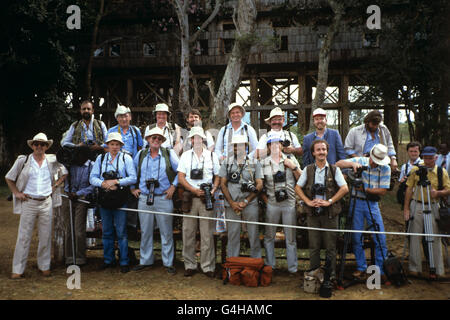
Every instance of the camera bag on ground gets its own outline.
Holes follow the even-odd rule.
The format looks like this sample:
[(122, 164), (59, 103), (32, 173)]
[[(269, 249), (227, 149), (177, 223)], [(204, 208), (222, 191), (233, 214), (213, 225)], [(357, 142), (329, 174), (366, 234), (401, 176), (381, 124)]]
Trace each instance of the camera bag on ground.
[(229, 257), (223, 265), (223, 283), (225, 284), (229, 282), (234, 285), (240, 285), (242, 284), (249, 287), (267, 286), (271, 283), (272, 277), (272, 267), (264, 264), (264, 260), (261, 258), (239, 257)]
[[(117, 186), (117, 190), (106, 190), (102, 188), (99, 188), (98, 197), (98, 202), (100, 206), (106, 209), (110, 209), (111, 210), (123, 207), (127, 203), (129, 196), (130, 190), (128, 186)], [(102, 154), (101, 157), (100, 167), (102, 168), (102, 164), (104, 159), (105, 154)], [(118, 159), (117, 164), (116, 173), (118, 173)], [(123, 155), (123, 160), (125, 163), (124, 158), (125, 154), (121, 154)], [(100, 174), (102, 175), (102, 171)]]
[(384, 271), (389, 280), (395, 285), (397, 286), (401, 286), (407, 283), (407, 278), (401, 263), (400, 259), (394, 255), (393, 254), (392, 252), (389, 252), (388, 257), (384, 260), (383, 265)]
[[(450, 232), (450, 208), (444, 199), (440, 201), (439, 215), (439, 219), (437, 221), (438, 226), (440, 231), (444, 233), (449, 234)], [(438, 167), (437, 176), (438, 174), (438, 190), (443, 190), (443, 171), (442, 167)]]

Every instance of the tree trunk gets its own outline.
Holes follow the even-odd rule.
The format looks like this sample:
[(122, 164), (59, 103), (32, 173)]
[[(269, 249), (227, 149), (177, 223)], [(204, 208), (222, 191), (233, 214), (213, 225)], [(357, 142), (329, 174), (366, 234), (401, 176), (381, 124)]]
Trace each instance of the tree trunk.
[(214, 99), (214, 105), (210, 114), (209, 123), (214, 123), (215, 126), (220, 127), (224, 125), (226, 119), (227, 107), (231, 102), (232, 97), (238, 88), (240, 83), (241, 76), (246, 66), (251, 48), (255, 42), (254, 32), (256, 27), (256, 19), (257, 13), (255, 0), (238, 0), (237, 12), (236, 35), (235, 42), (223, 77), (217, 93)]
[[(328, 71), (330, 56), (331, 46), (333, 42), (335, 36), (338, 32), (339, 27), (344, 13), (344, 4), (334, 0), (328, 0), (329, 3), (334, 13), (333, 21), (329, 28), (319, 54), (318, 79), (317, 78), (316, 92), (315, 96), (312, 102), (311, 113), (323, 104), (328, 81)], [(311, 116), (310, 121), (310, 127), (313, 128), (313, 119)]]

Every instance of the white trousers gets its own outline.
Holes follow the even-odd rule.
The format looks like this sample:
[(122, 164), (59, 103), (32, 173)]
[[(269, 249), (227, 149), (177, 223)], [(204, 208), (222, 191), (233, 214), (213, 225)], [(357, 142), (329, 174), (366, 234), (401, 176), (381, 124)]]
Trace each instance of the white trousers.
[(38, 235), (39, 241), (37, 253), (37, 265), (40, 270), (45, 271), (50, 269), (51, 255), (52, 223), (52, 198), (48, 197), (45, 201), (38, 201), (29, 199), (23, 202), (17, 240), (13, 260), (12, 272), (18, 274), (23, 274), (26, 267), (31, 240), (36, 219), (38, 220)]

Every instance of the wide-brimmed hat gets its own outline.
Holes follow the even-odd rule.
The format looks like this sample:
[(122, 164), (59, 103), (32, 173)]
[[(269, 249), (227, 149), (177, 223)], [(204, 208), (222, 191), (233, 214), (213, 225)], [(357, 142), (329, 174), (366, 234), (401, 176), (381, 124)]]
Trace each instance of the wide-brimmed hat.
[(266, 117), (265, 122), (270, 125), (270, 119), (275, 116), (284, 116), (284, 113), (280, 107), (277, 107), (271, 110), (269, 118), (267, 118)]
[(164, 135), (164, 131), (160, 128), (156, 126), (157, 127), (153, 127), (155, 128), (150, 129), (147, 127), (145, 132), (144, 139), (148, 139), (146, 138), (155, 135), (159, 135), (164, 138), (162, 142), (166, 141), (166, 137)]
[(325, 110), (321, 108), (318, 108), (314, 110), (312, 116), (314, 117), (318, 115), (322, 115), (326, 117), (327, 115)]
[(107, 144), (112, 141), (114, 140), (120, 142), (123, 146), (124, 144), (124, 143), (122, 139), (122, 135), (118, 132), (111, 132), (110, 134), (109, 132), (107, 139), (105, 143)]
[(372, 148), (369, 153), (370, 157), (376, 164), (381, 165), (386, 165), (390, 163), (390, 159), (388, 155), (388, 151), (387, 147), (381, 144), (377, 144), (372, 147)]
[(53, 142), (54, 141), (50, 139), (47, 139), (47, 136), (43, 133), (38, 133), (38, 134), (34, 136), (32, 140), (27, 140), (27, 144), (28, 144), (30, 148), (32, 148), (32, 144), (37, 141), (40, 142), (44, 142), (48, 144), (48, 148), (50, 148), (52, 146)]
[(229, 114), (232, 109), (236, 107), (239, 107), (242, 111), (244, 115), (246, 112), (245, 108), (240, 104), (238, 103), (231, 103), (228, 107), (228, 111), (227, 115), (229, 119)]
[(247, 144), (249, 143), (247, 137), (243, 135), (233, 135), (232, 139), (231, 144)]
[(201, 137), (206, 140), (206, 136), (202, 127), (195, 126), (190, 129), (190, 130), (188, 138), (189, 139), (194, 136), (197, 135)]
[(130, 108), (127, 107), (123, 105), (118, 105), (116, 109), (115, 113), (114, 115), (116, 119), (118, 115), (126, 114), (127, 113), (131, 113), (131, 112)]
[(171, 112), (170, 113), (168, 105), (164, 103), (160, 103), (155, 106), (155, 111), (154, 109), (153, 113), (160, 112), (164, 112), (168, 113), (169, 116)]

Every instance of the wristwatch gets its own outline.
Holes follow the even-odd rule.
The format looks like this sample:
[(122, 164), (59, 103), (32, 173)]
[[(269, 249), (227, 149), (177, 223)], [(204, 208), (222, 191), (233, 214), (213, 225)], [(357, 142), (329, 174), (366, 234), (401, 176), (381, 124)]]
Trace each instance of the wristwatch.
[(328, 199), (328, 201), (331, 205), (333, 203), (332, 199), (330, 199), (332, 198)]
[(249, 202), (245, 197), (243, 201), (244, 201), (244, 204), (245, 202), (248, 206)]

